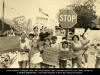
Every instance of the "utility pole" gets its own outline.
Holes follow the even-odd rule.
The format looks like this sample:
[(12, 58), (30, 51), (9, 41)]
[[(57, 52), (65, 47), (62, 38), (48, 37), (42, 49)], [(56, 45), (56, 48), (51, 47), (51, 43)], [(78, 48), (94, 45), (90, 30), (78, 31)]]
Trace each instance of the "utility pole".
[(3, 4), (2, 13), (2, 33), (3, 35), (4, 27), (4, 11), (5, 5), (4, 4), (5, 0), (3, 0)]

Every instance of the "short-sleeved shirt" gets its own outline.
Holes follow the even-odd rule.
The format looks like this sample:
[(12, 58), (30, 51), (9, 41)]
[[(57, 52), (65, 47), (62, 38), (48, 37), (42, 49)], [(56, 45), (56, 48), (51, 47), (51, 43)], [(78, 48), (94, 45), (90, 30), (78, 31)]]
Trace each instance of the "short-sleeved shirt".
[(27, 38), (25, 38), (25, 42), (23, 43), (20, 42), (20, 45), (21, 49), (25, 49), (24, 48), (26, 45), (27, 49), (31, 49), (29, 39)]
[(69, 48), (64, 49), (62, 48), (61, 47), (59, 54), (59, 59), (65, 60), (69, 59), (73, 57), (72, 53), (69, 49)]
[(78, 43), (72, 43), (72, 50), (74, 51), (74, 55), (75, 57), (79, 57), (82, 56), (82, 55), (84, 51), (82, 48), (83, 45), (82, 45), (81, 41), (78, 41)]
[[(29, 53), (25, 52), (19, 52), (18, 55), (18, 60), (21, 61), (27, 61), (29, 58)], [(25, 38), (25, 42), (23, 43), (20, 42), (20, 45), (21, 49), (25, 49), (23, 48), (25, 47), (30, 50), (31, 48), (30, 44), (29, 39)]]

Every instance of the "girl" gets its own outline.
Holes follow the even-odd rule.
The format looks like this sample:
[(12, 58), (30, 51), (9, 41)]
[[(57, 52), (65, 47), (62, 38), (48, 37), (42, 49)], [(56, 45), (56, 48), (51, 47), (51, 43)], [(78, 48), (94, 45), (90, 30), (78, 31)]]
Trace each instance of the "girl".
[(20, 45), (21, 49), (19, 51), (19, 56), (18, 54), (19, 58), (18, 56), (19, 60), (19, 64), (20, 68), (26, 68), (29, 60), (29, 51), (31, 48), (29, 44), (29, 41), (25, 32), (22, 32), (21, 34)]
[(33, 29), (33, 33), (38, 40), (39, 36), (38, 38), (39, 35), (39, 30), (37, 26), (36, 25)]
[(97, 54), (95, 45), (90, 45), (88, 49), (85, 54), (86, 56), (87, 54), (87, 64), (86, 62), (87, 68), (95, 68), (96, 61), (95, 63), (96, 59), (96, 56)]
[[(44, 40), (43, 47), (41, 51), (42, 51), (42, 53), (45, 51), (50, 49), (51, 47), (51, 42), (50, 38), (46, 37)], [(50, 68), (51, 66), (51, 65), (43, 63), (41, 63), (41, 68)]]
[[(37, 35), (32, 34), (34, 35), (31, 34), (29, 35), (31, 39), (31, 45), (30, 58), (30, 68), (37, 68), (38, 64), (39, 66), (42, 61), (43, 61), (41, 56), (40, 55), (38, 44), (38, 41), (35, 36)], [(33, 39), (32, 40), (32, 38), (33, 38)]]
[[(74, 35), (72, 38), (73, 42), (72, 45), (72, 49), (74, 53), (75, 58), (72, 59), (72, 66), (74, 69), (75, 65), (76, 64), (78, 68), (82, 68), (83, 67), (82, 64), (82, 56), (84, 52), (85, 48), (87, 48), (87, 43), (88, 45), (89, 41), (85, 42), (83, 42), (80, 40), (78, 35)], [(85, 39), (85, 38), (84, 37), (84, 39)]]

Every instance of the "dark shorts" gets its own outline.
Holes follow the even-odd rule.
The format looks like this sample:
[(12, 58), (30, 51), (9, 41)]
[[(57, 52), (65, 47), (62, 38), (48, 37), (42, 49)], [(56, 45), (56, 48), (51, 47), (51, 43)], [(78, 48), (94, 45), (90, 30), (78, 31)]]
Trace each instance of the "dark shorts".
[(73, 58), (72, 61), (72, 68), (76, 63), (78, 68), (82, 68), (82, 59), (77, 57), (75, 58)]
[(67, 68), (67, 60), (59, 59), (59, 68)]
[(95, 68), (96, 66), (96, 68), (100, 68), (99, 65), (100, 67), (100, 58), (97, 57), (96, 62)]

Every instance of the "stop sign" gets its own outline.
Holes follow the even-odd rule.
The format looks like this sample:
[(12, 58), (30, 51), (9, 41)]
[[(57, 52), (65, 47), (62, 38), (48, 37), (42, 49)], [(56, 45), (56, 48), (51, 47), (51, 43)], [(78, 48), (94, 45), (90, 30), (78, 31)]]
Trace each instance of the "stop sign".
[(66, 28), (72, 28), (77, 22), (77, 14), (72, 10), (61, 10), (58, 16), (58, 21), (61, 26), (61, 27)]

